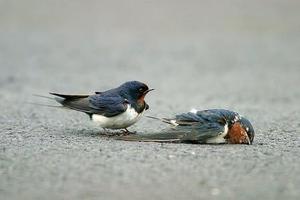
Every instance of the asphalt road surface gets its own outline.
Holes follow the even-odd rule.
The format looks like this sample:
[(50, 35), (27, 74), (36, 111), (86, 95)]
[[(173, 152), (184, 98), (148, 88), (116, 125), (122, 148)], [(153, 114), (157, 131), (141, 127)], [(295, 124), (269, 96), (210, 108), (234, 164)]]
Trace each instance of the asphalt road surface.
[[(171, 199), (300, 199), (300, 170), (300, 72), (299, 1), (192, 1), (161, 1), (156, 3), (149, 1), (42, 1), (21, 1), (1, 0), (0, 5), (0, 200), (29, 199), (132, 199)], [(237, 111), (251, 120), (256, 131), (254, 145), (211, 145), (169, 144), (117, 141), (103, 135), (103, 130), (89, 120), (88, 116), (74, 111), (35, 106), (28, 102), (39, 102), (53, 105), (55, 102), (35, 97), (31, 94), (47, 95), (48, 92), (85, 93), (104, 90), (117, 86), (128, 80), (141, 80), (156, 89), (147, 96), (146, 100), (150, 107), (146, 114), (161, 117), (167, 117), (192, 109), (223, 108)], [(143, 117), (140, 122), (129, 128), (139, 134), (147, 134), (165, 128), (164, 124)]]

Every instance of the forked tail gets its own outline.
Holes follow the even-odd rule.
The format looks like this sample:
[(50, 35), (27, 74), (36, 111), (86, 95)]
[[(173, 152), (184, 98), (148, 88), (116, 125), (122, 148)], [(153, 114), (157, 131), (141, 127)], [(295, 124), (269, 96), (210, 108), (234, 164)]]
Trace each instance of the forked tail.
[(25, 102), (32, 105), (47, 107), (56, 108), (66, 108), (62, 106), (58, 106), (52, 105), (44, 104), (32, 102)]
[[(66, 108), (60, 105), (53, 105), (45, 104), (34, 102), (25, 102), (32, 105), (47, 107), (56, 108)], [(42, 98), (47, 99), (54, 101), (58, 102), (56, 101), (58, 100), (54, 97), (51, 97), (37, 94), (33, 94), (33, 96)]]

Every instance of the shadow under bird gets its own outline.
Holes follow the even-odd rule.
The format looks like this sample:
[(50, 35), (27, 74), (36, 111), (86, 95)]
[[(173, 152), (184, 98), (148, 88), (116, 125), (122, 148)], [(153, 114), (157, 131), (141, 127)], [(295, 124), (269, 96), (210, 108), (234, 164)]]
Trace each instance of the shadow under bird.
[(102, 92), (95, 92), (95, 94), (87, 95), (76, 95), (53, 93), (49, 94), (56, 96), (55, 100), (63, 106), (63, 107), (82, 112), (88, 114), (90, 117), (90, 119), (98, 123), (102, 128), (115, 129), (123, 129), (128, 132), (127, 128), (135, 123), (140, 119), (142, 115), (145, 110), (149, 109), (149, 105), (145, 101), (144, 99), (147, 93), (154, 89), (149, 89), (147, 85), (141, 82), (135, 81), (129, 81), (119, 86), (119, 87)]
[(171, 128), (158, 133), (139, 135), (132, 135), (117, 137), (116, 139), (131, 141), (158, 142), (181, 142), (192, 143), (215, 144), (222, 144), (226, 143), (233, 144), (252, 144), (255, 133), (253, 128), (249, 120), (235, 112), (223, 109), (213, 109), (198, 111), (193, 109), (193, 110), (187, 113), (176, 115), (176, 117), (172, 119), (149, 117), (150, 118), (158, 119), (171, 125)]

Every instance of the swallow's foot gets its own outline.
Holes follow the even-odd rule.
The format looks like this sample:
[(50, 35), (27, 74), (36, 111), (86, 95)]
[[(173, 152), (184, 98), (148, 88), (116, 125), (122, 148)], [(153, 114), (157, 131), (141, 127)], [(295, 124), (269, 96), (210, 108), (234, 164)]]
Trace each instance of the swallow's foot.
[(111, 137), (112, 136), (124, 136), (134, 134), (136, 134), (136, 132), (132, 132), (127, 129), (124, 129), (116, 131), (112, 131), (108, 129), (104, 128), (103, 127), (103, 132), (100, 132), (100, 135)]
[(136, 132), (132, 132), (125, 128), (125, 129), (121, 131), (123, 136), (126, 135), (136, 134)]

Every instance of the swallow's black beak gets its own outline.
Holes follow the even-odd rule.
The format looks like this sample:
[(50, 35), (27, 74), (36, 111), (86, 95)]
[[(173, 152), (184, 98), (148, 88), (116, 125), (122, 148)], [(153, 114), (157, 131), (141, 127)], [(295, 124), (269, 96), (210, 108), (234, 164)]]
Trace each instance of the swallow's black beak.
[(247, 142), (246, 144), (251, 145), (252, 143), (248, 135), (247, 136), (247, 140), (246, 138)]
[(155, 90), (153, 89), (149, 89), (145, 91), (144, 92), (143, 94), (145, 95), (149, 92)]
[(249, 144), (253, 144), (254, 134), (254, 132), (249, 133), (247, 135), (249, 140)]

